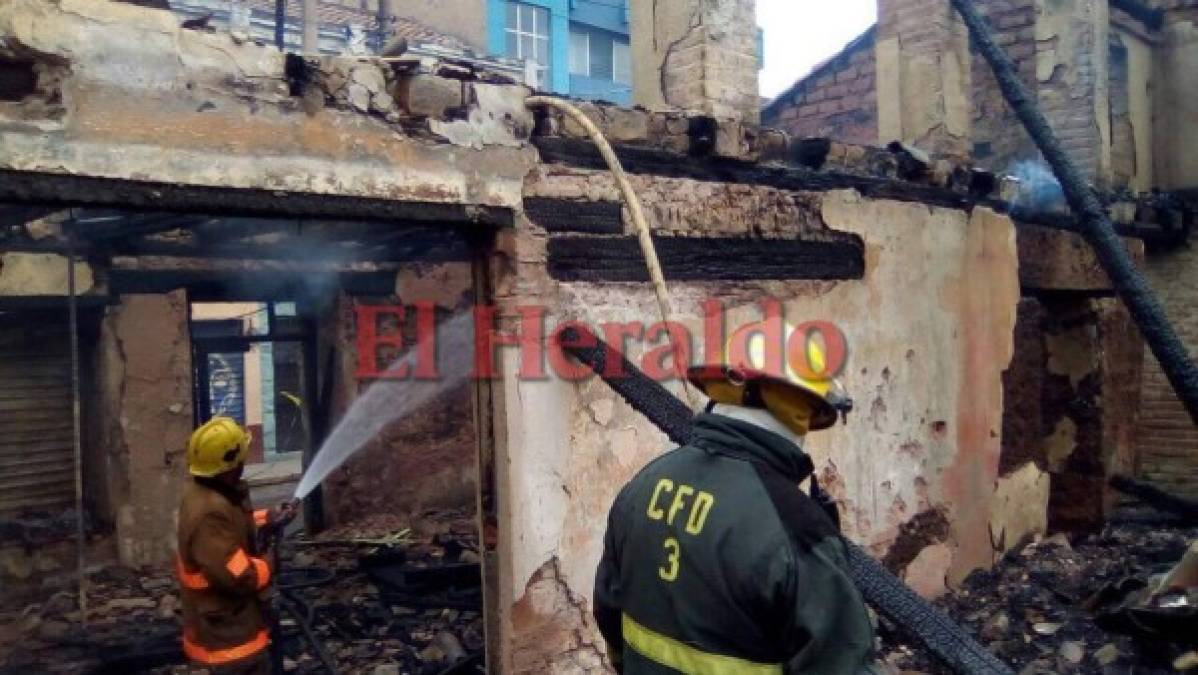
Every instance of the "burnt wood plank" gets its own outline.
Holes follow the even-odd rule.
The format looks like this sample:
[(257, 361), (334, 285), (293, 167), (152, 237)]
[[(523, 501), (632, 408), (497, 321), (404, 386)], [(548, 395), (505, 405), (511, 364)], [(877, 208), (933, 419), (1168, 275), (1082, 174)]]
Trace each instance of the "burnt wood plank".
[(524, 200), (524, 210), (529, 219), (548, 232), (560, 232), (602, 234), (623, 234), (622, 203), (612, 201), (585, 201), (549, 198), (532, 197)]
[(512, 225), (512, 212), (508, 208), (475, 204), (457, 204), (336, 195), (324, 195), (274, 190), (218, 187), (2, 169), (0, 173), (0, 202), (51, 206), (102, 207), (217, 215), (343, 219), (469, 224), (505, 227)]
[[(822, 280), (861, 279), (864, 272), (863, 245), (855, 238), (837, 242), (776, 239), (656, 237), (654, 242), (666, 279), (683, 281)], [(548, 270), (552, 278), (561, 281), (607, 282), (648, 281), (649, 277), (637, 240), (632, 237), (602, 238), (557, 236), (548, 240)]]
[[(624, 169), (630, 173), (718, 182), (758, 185), (796, 191), (827, 191), (841, 189), (854, 189), (869, 197), (919, 203), (967, 210), (978, 204), (989, 204), (993, 200), (980, 200), (948, 189), (898, 180), (856, 175), (833, 171), (817, 171), (806, 168), (771, 165), (718, 157), (696, 158), (654, 148), (625, 145), (613, 145), (614, 150)], [(545, 161), (598, 170), (606, 170), (606, 164), (594, 144), (584, 140), (555, 137), (535, 137), (533, 141)]]

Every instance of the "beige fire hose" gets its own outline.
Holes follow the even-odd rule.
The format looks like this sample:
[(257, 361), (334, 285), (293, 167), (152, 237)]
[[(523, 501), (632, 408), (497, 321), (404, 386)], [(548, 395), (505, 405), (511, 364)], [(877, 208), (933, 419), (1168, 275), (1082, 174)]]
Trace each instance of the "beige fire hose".
[[(663, 322), (670, 322), (672, 314), (665, 280), (651, 235), (650, 229), (637, 196), (612, 148), (600, 130), (578, 107), (561, 99), (543, 96), (531, 96), (525, 100), (528, 107), (545, 106), (560, 110), (583, 128), (595, 144), (605, 161), (620, 191), (637, 231), (637, 237), (654, 289), (660, 314)], [(682, 385), (687, 402), (693, 407), (696, 402), (687, 381), (683, 376)], [(676, 358), (685, 354), (678, 344), (673, 343), (672, 335), (668, 333)]]

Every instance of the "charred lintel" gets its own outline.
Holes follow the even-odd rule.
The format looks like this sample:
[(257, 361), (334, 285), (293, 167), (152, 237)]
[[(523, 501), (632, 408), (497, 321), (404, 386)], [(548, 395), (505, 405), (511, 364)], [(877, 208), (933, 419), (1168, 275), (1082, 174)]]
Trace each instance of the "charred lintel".
[(113, 248), (115, 255), (154, 256), (167, 256), (202, 259), (267, 260), (321, 262), (461, 262), (471, 260), (469, 245), (459, 239), (438, 238), (417, 241), (405, 240), (382, 245), (371, 244), (350, 246), (326, 244), (316, 247), (308, 242), (293, 240), (271, 245), (230, 242), (215, 244), (198, 244), (144, 239), (125, 242)]
[(0, 205), (0, 227), (8, 227), (21, 226), (55, 212), (59, 209), (44, 207), (20, 205)]
[(273, 190), (203, 186), (2, 169), (0, 173), (0, 202), (69, 207), (104, 207), (146, 211), (168, 211), (213, 215), (345, 219), (384, 221), (418, 221), (423, 223), (469, 224), (508, 228), (514, 221), (509, 208), (482, 205), (393, 200), (380, 198), (313, 194)]
[(1193, 523), (1198, 523), (1198, 501), (1184, 498), (1167, 492), (1148, 483), (1136, 480), (1120, 475), (1113, 475), (1109, 481), (1111, 487), (1120, 492), (1136, 498), (1145, 504), (1159, 510), (1179, 516)]
[[(657, 253), (666, 279), (682, 281), (823, 280), (861, 279), (864, 272), (863, 244), (854, 237), (839, 241), (807, 241), (780, 239), (654, 237)], [(649, 281), (648, 275), (638, 241), (633, 237), (596, 238), (588, 237), (551, 237), (548, 243), (548, 269), (552, 278), (562, 281), (614, 282)]]
[(112, 295), (148, 293), (167, 293), (180, 288), (187, 288), (193, 301), (220, 301), (229, 299), (294, 300), (340, 289), (351, 295), (389, 295), (394, 293), (395, 271), (369, 272), (332, 272), (323, 274), (245, 271), (241, 272), (196, 270), (125, 270), (115, 269), (108, 272), (109, 288)]
[[(0, 310), (11, 311), (46, 309), (63, 310), (68, 300), (66, 296), (50, 296), (0, 296)], [(85, 294), (76, 296), (76, 303), (81, 308), (100, 307), (106, 305), (113, 304), (114, 300), (110, 295)]]
[(524, 209), (527, 216), (537, 225), (549, 232), (585, 233), (590, 234), (623, 234), (622, 203), (612, 201), (583, 201), (535, 197), (524, 199)]
[[(947, 189), (890, 179), (855, 175), (831, 171), (815, 171), (806, 168), (774, 166), (720, 157), (690, 158), (666, 150), (626, 145), (612, 145), (624, 169), (630, 173), (718, 182), (758, 185), (796, 191), (822, 191), (853, 189), (868, 197), (918, 203), (966, 210), (978, 204), (993, 205)], [(543, 136), (532, 139), (545, 161), (596, 170), (606, 170), (606, 165), (593, 143), (584, 140)]]
[(1164, 10), (1151, 7), (1138, 0), (1111, 0), (1111, 6), (1123, 11), (1133, 18), (1141, 22), (1146, 26), (1154, 30), (1159, 30), (1163, 27), (1165, 16)]

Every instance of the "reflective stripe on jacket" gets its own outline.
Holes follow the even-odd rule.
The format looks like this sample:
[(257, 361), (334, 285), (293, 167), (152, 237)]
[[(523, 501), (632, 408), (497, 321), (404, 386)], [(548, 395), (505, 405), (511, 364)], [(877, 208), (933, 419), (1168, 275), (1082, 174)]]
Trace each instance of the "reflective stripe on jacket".
[(269, 587), (271, 572), (268, 562), (257, 555), (255, 540), (256, 522), (265, 520), (265, 514), (252, 511), (246, 486), (230, 487), (210, 479), (193, 479), (185, 487), (181, 503), (178, 525), (178, 550), (175, 563), (177, 577), (182, 590), (184, 651), (191, 660), (209, 666), (235, 662), (259, 655), (269, 644), (260, 594)]

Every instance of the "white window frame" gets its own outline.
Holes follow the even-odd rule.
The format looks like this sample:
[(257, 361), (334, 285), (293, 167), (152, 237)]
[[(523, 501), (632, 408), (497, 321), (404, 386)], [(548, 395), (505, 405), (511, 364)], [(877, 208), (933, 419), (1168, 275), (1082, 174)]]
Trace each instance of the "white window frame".
[[(591, 73), (590, 50), (591, 36), (589, 32), (570, 30), (570, 74), (581, 76), (590, 77)], [(582, 69), (575, 69), (575, 58), (576, 54), (574, 41), (576, 37), (581, 37), (584, 41), (582, 56), (583, 60)]]
[[(632, 82), (632, 60), (631, 45), (627, 43), (623, 43), (617, 39), (613, 39), (612, 44), (612, 81), (618, 84), (631, 86)], [(626, 52), (628, 65), (627, 74), (627, 81), (620, 79), (619, 72), (617, 55), (620, 47), (624, 47)]]
[[(507, 55), (530, 63), (536, 75), (536, 87), (543, 89), (548, 89), (549, 64), (537, 61), (535, 52), (538, 40), (544, 42), (547, 60), (552, 60), (551, 27), (551, 19), (549, 10), (541, 6), (512, 0), (508, 0), (508, 6), (516, 6), (516, 24), (514, 28), (508, 25), (505, 12), (505, 35), (511, 35), (515, 37), (516, 53)], [(524, 37), (533, 38), (533, 55), (523, 54), (523, 41)], [(528, 16), (531, 25), (524, 24)]]

